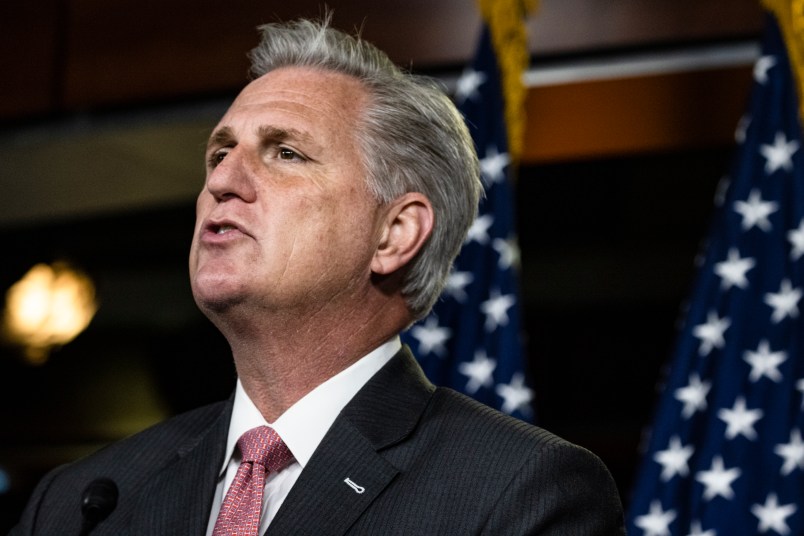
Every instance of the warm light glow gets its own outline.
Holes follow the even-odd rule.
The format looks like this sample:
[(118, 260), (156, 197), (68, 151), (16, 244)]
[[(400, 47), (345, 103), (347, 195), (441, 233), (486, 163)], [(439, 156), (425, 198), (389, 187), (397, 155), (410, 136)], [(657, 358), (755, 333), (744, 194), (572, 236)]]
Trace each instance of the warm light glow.
[(57, 263), (53, 265), (39, 264), (35, 266), (18, 282), (7, 291), (4, 319), (4, 330), (8, 340), (25, 348), (27, 357), (31, 362), (40, 363), (46, 360), (51, 349), (56, 346), (64, 345), (73, 339), (88, 326), (97, 309), (94, 286), (88, 277), (63, 263)]

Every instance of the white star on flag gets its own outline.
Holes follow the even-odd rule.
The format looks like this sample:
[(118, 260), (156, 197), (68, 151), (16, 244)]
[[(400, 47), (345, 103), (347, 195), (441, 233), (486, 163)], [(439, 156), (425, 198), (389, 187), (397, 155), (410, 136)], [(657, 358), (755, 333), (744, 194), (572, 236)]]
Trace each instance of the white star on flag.
[(520, 258), (520, 251), (517, 242), (515, 238), (510, 238), (506, 240), (499, 238), (493, 240), (492, 245), (493, 249), (499, 254), (498, 267), (504, 270), (513, 267), (517, 267), (518, 269)]
[(683, 446), (678, 436), (673, 436), (670, 440), (667, 450), (659, 451), (655, 453), (654, 460), (659, 463), (662, 467), (661, 479), (666, 482), (672, 479), (674, 475), (686, 476), (689, 472), (688, 461), (694, 452), (694, 448), (691, 445)]
[(718, 183), (714, 197), (714, 204), (719, 207), (723, 205), (725, 201), (731, 182), (730, 178), (724, 175)]
[(745, 143), (747, 132), (752, 120), (750, 114), (745, 114), (739, 119), (738, 124), (735, 131), (735, 141), (739, 144)]
[(484, 214), (476, 218), (469, 229), (465, 243), (475, 241), (483, 245), (487, 244), (490, 239), (489, 234), (489, 230), (495, 220), (491, 214)]
[(724, 333), (731, 323), (728, 318), (719, 318), (716, 311), (709, 311), (706, 323), (695, 326), (693, 330), (693, 335), (701, 341), (699, 348), (699, 355), (704, 356), (708, 355), (714, 348), (721, 348), (725, 345)]
[(771, 319), (774, 323), (778, 323), (787, 317), (794, 318), (798, 317), (799, 311), (797, 305), (802, 296), (802, 292), (800, 288), (793, 288), (789, 279), (784, 279), (781, 283), (780, 289), (778, 293), (766, 293), (764, 299), (765, 303), (774, 309)]
[(501, 295), (497, 289), (491, 291), (489, 299), (480, 305), (481, 312), (486, 315), (485, 329), (489, 332), (494, 331), (497, 327), (507, 325), (509, 319), (507, 312), (515, 303), (515, 297), (513, 294)]
[(513, 375), (509, 384), (501, 384), (497, 386), (496, 392), (503, 400), (501, 410), (506, 413), (510, 414), (519, 409), (528, 412), (528, 407), (533, 397), (533, 391), (525, 385), (525, 379), (522, 373), (518, 372)]
[(732, 499), (734, 495), (731, 485), (741, 474), (741, 470), (738, 468), (725, 469), (723, 460), (721, 456), (714, 456), (711, 468), (707, 471), (701, 471), (696, 474), (696, 480), (705, 486), (705, 490), (703, 494), (703, 498), (708, 501), (718, 496), (728, 499)]
[(744, 360), (750, 364), (752, 368), (749, 377), (750, 381), (755, 382), (764, 376), (777, 383), (782, 380), (782, 376), (778, 369), (779, 366), (787, 360), (787, 353), (783, 351), (771, 352), (769, 342), (764, 338), (759, 344), (756, 352), (748, 351), (744, 352)]
[(787, 239), (792, 247), (790, 251), (790, 260), (797, 261), (804, 253), (804, 218), (802, 218), (798, 225), (798, 228), (787, 231)]
[(792, 429), (790, 436), (790, 443), (779, 444), (774, 448), (774, 452), (783, 458), (784, 460), (781, 470), (781, 475), (788, 475), (797, 468), (804, 471), (804, 443), (799, 429)]
[(727, 260), (716, 264), (714, 271), (722, 280), (721, 285), (723, 289), (728, 290), (732, 285), (744, 289), (748, 287), (748, 281), (746, 277), (746, 272), (757, 264), (754, 258), (740, 258), (739, 250), (730, 247)]
[(445, 286), (445, 292), (461, 303), (465, 302), (467, 298), (466, 287), (475, 280), (473, 273), (464, 271), (452, 271), (448, 276)]
[(487, 77), (485, 73), (470, 69), (466, 69), (459, 78), (456, 84), (455, 99), (459, 104), (464, 102), (466, 99), (475, 100), (479, 97), (478, 89), (486, 81)]
[(761, 194), (759, 190), (755, 188), (750, 191), (747, 201), (735, 201), (734, 206), (734, 210), (742, 216), (742, 227), (745, 231), (749, 230), (755, 226), (766, 232), (772, 231), (772, 226), (768, 218), (770, 215), (778, 210), (778, 203), (771, 201), (766, 202), (762, 200)]
[(796, 140), (788, 141), (783, 131), (778, 131), (775, 136), (774, 145), (769, 145), (765, 144), (760, 146), (760, 152), (766, 159), (765, 174), (770, 175), (780, 168), (784, 168), (788, 172), (792, 171), (793, 167), (792, 156), (799, 148), (799, 144)]
[(684, 404), (682, 415), (685, 419), (689, 419), (695, 412), (705, 410), (707, 406), (706, 397), (711, 387), (711, 382), (702, 382), (697, 372), (689, 375), (689, 382), (687, 386), (679, 388), (675, 391), (675, 398)]
[(664, 511), (659, 500), (652, 500), (650, 507), (650, 513), (636, 517), (635, 521), (635, 525), (645, 531), (643, 536), (670, 536), (669, 524), (676, 518), (676, 513), (672, 510)]
[(450, 328), (440, 327), (437, 320), (432, 316), (426, 319), (425, 325), (417, 325), (411, 328), (411, 334), (419, 343), (419, 352), (422, 354), (428, 354), (432, 352), (442, 357), (446, 351), (445, 344), (451, 336)]
[(705, 531), (703, 531), (700, 521), (693, 521), (691, 524), (691, 532), (686, 536), (717, 536), (716, 531), (712, 529)]
[(466, 375), (469, 379), (467, 383), (466, 389), (469, 394), (474, 394), (482, 387), (490, 388), (493, 384), (493, 373), (496, 367), (496, 360), (487, 357), (486, 352), (482, 349), (475, 352), (474, 359), (472, 362), (464, 362), (459, 364), (458, 368), (460, 373)]
[(750, 510), (759, 520), (758, 528), (759, 532), (765, 533), (769, 530), (773, 530), (779, 534), (784, 535), (789, 534), (790, 530), (786, 522), (787, 518), (797, 511), (797, 507), (793, 504), (781, 506), (778, 503), (778, 499), (776, 493), (770, 493), (766, 498), (764, 505), (754, 504)]
[(792, 247), (790, 255), (792, 261), (797, 261), (804, 253), (804, 219), (802, 219), (799, 224), (798, 228), (788, 231), (787, 237)]
[(768, 73), (769, 69), (776, 65), (777, 61), (774, 56), (762, 56), (755, 63), (753, 71), (753, 76), (756, 82), (764, 85), (768, 79)]
[(479, 162), (482, 177), (486, 180), (486, 184), (498, 182), (506, 179), (505, 169), (510, 163), (510, 158), (508, 153), (499, 153), (497, 146), (491, 145), (486, 150), (486, 154)]
[(738, 435), (742, 435), (750, 440), (755, 440), (757, 435), (753, 425), (763, 417), (764, 413), (761, 409), (747, 410), (745, 398), (741, 396), (736, 399), (732, 408), (728, 409), (724, 408), (718, 411), (718, 417), (728, 425), (724, 436), (729, 440), (733, 439)]

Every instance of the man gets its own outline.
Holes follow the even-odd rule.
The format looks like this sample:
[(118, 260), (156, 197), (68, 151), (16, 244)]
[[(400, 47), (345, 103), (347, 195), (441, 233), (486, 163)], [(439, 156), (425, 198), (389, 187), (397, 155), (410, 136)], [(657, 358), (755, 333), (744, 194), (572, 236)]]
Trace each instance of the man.
[[(397, 334), (428, 312), (438, 295), (473, 218), (481, 191), (476, 154), (460, 115), (437, 87), (402, 73), (375, 47), (327, 27), (328, 21), (264, 26), (262, 43), (251, 53), (256, 78), (240, 93), (209, 138), (206, 181), (197, 203), (197, 220), (190, 256), (191, 285), (197, 304), (230, 342), (239, 379), (233, 399), (182, 415), (51, 473), (39, 484), (14, 534), (256, 534), (289, 535), (490, 534), (623, 534), (621, 506), (611, 477), (597, 457), (540, 429), (501, 414), (452, 391), (432, 387)], [(102, 507), (103, 515), (81, 514), (81, 497), (104, 477), (120, 491), (115, 506)], [(251, 454), (256, 445), (269, 445), (268, 454)]]

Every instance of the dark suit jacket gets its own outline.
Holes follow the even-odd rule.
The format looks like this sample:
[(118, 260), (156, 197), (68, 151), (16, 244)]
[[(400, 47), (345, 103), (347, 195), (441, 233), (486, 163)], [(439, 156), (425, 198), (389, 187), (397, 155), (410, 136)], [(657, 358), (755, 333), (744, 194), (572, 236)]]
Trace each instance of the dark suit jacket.
[[(269, 535), (513, 535), (528, 534), (575, 535), (624, 535), (620, 500), (608, 471), (596, 456), (539, 428), (508, 417), (451, 390), (432, 387), (406, 347), (364, 386), (338, 417), (303, 471), (268, 530)], [(93, 531), (92, 535), (204, 535), (218, 472), (222, 465), (232, 402), (221, 402), (174, 418), (102, 450), (88, 458), (52, 471), (37, 487), (13, 535), (78, 535), (81, 527), (80, 500), (87, 483), (101, 476), (113, 479), (119, 487), (119, 506)], [(344, 482), (348, 479), (365, 489), (361, 494)]]

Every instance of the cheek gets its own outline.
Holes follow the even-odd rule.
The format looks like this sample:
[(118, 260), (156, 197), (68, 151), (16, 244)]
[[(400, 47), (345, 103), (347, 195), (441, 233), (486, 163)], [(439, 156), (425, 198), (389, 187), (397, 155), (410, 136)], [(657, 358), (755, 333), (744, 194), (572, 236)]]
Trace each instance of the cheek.
[(208, 211), (208, 207), (212, 201), (212, 197), (205, 188), (199, 193), (199, 194), (196, 200), (196, 228), (198, 227), (199, 223), (203, 218)]
[(201, 228), (202, 223), (209, 209), (208, 208), (213, 198), (204, 189), (199, 195), (196, 202), (196, 218), (193, 230), (193, 234), (190, 251), (190, 256), (191, 268), (194, 268), (194, 264), (197, 253), (197, 242)]
[(345, 188), (325, 193), (319, 191), (285, 197), (285, 203), (264, 206), (263, 215), (274, 215), (265, 219), (267, 234), (273, 235), (273, 240), (268, 240), (272, 245), (285, 244), (289, 249), (289, 258), (298, 262), (307, 262), (311, 259), (316, 259), (319, 264), (322, 258), (327, 258), (331, 262), (361, 262), (372, 241), (376, 202), (370, 201), (358, 189)]
[(207, 209), (208, 206), (214, 203), (214, 199), (207, 189), (205, 185), (202, 189), (197, 197), (196, 202), (196, 214), (199, 215), (203, 214)]
[(318, 222), (319, 232), (331, 237), (333, 241), (351, 241), (359, 238), (361, 227), (362, 211), (360, 206), (355, 202), (353, 197), (345, 197), (340, 199), (330, 199), (313, 209), (312, 217)]

